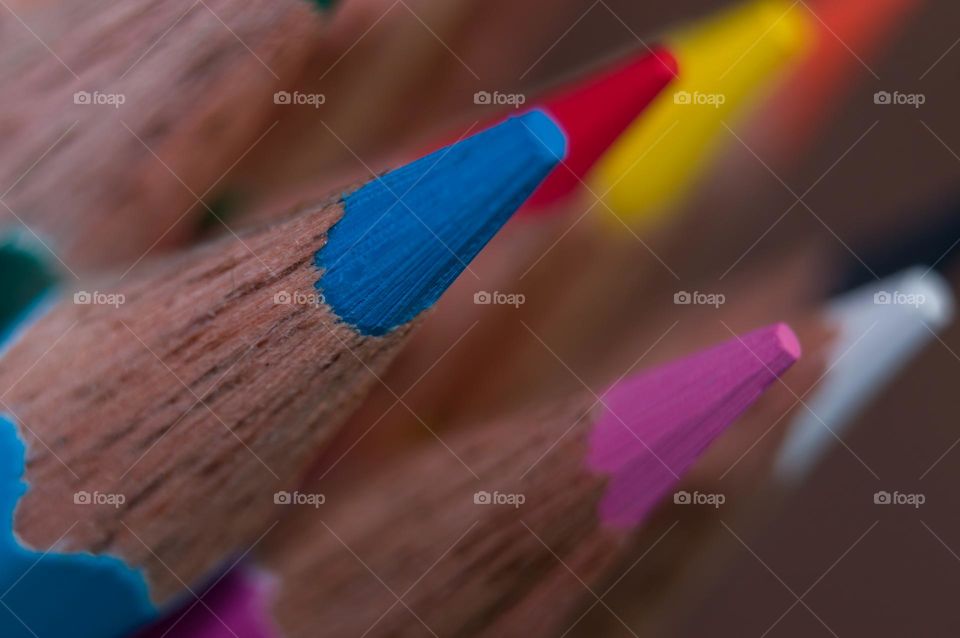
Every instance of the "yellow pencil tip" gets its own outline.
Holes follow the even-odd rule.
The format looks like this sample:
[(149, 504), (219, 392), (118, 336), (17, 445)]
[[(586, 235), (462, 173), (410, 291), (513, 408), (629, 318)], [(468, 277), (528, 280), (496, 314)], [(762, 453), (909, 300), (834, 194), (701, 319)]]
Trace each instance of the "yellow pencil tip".
[[(809, 10), (788, 0), (754, 0), (724, 11), (677, 31), (667, 38), (668, 45), (678, 60), (681, 76), (628, 130), (601, 161), (591, 176), (596, 192), (605, 193), (605, 204), (615, 215), (632, 224), (641, 224), (656, 219), (675, 207), (702, 175), (731, 123), (777, 76), (789, 61), (799, 56), (811, 39), (813, 32)], [(614, 218), (616, 228), (623, 225)]]

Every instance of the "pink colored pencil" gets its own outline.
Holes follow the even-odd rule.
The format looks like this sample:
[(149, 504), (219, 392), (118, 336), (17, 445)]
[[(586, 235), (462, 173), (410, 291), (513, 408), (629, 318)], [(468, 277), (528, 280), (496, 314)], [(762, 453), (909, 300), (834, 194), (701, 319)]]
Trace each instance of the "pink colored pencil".
[(271, 578), (244, 566), (238, 566), (219, 579), (195, 600), (187, 604), (178, 612), (147, 630), (138, 634), (137, 638), (278, 638), (282, 636), (270, 617), (270, 607), (275, 588)]
[[(541, 411), (464, 430), (448, 438), (449, 448), (431, 446), (348, 494), (319, 497), (323, 484), (306, 485), (290, 502), (300, 502), (262, 544), (259, 559), (278, 584), (269, 605), (272, 621), (252, 620), (225, 598), (223, 615), (239, 620), (238, 630), (275, 623), (279, 633), (237, 634), (243, 638), (305, 638), (364, 635), (522, 636), (526, 638), (560, 634), (570, 627), (584, 599), (583, 583), (600, 586), (629, 554), (631, 537), (708, 446), (782, 374), (797, 360), (801, 349), (791, 329), (782, 324), (764, 328), (651, 371), (618, 382), (599, 397), (587, 392)], [(205, 623), (203, 632), (167, 634), (187, 638), (219, 638), (219, 621)], [(209, 610), (196, 604), (194, 613), (209, 615)], [(404, 593), (401, 605), (391, 591)]]

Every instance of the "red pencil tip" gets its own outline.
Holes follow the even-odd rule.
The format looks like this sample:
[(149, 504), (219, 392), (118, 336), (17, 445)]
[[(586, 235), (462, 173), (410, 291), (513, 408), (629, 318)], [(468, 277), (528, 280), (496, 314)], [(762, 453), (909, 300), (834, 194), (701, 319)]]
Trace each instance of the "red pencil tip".
[(604, 407), (591, 433), (588, 466), (591, 471), (609, 476), (608, 489), (600, 504), (600, 517), (605, 524), (623, 529), (638, 525), (707, 447), (783, 373), (800, 357), (800, 345), (794, 332), (784, 324), (776, 324), (730, 340), (713, 348), (623, 381), (606, 392), (603, 399)]
[(677, 59), (666, 49), (658, 46), (610, 69), (572, 90), (566, 90), (542, 101), (539, 107), (553, 116), (567, 135), (570, 152), (562, 165), (557, 167), (527, 202), (524, 211), (535, 211), (558, 201), (578, 189), (587, 173), (624, 131), (667, 85), (678, 75)]

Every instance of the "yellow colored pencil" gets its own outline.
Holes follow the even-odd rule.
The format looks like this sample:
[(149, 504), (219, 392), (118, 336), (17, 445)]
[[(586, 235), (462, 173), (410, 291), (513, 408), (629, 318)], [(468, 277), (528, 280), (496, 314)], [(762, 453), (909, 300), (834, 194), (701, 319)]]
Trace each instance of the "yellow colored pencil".
[(737, 6), (666, 36), (666, 44), (678, 59), (680, 74), (673, 91), (660, 96), (645, 115), (632, 126), (605, 156), (591, 176), (595, 193), (601, 194), (611, 215), (637, 225), (677, 204), (682, 196), (706, 169), (713, 153), (723, 139), (724, 125), (747, 107), (763, 88), (769, 86), (780, 71), (803, 51), (813, 33), (810, 14), (801, 6), (786, 0), (755, 0)]

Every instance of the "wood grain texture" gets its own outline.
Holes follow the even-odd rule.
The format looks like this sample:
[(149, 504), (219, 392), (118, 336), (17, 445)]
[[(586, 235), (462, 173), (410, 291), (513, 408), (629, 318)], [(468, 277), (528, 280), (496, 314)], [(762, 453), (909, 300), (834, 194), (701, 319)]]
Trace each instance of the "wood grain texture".
[[(281, 122), (268, 138), (244, 159), (229, 179), (231, 188), (243, 193), (253, 215), (263, 205), (314, 183), (317, 170), (334, 171), (348, 167), (365, 172), (365, 164), (377, 169), (403, 161), (451, 134), (451, 126), (488, 120), (496, 111), (473, 102), (477, 90), (526, 91), (530, 97), (535, 92), (530, 80), (517, 84), (528, 69), (538, 72), (551, 65), (534, 63), (585, 10), (580, 0), (483, 0), (415, 0), (399, 5), (387, 0), (349, 0), (336, 10), (334, 37), (351, 34), (343, 43), (344, 56), (316, 56), (305, 68), (298, 84), (305, 93), (322, 92), (330, 98), (317, 118), (314, 109), (285, 110), (273, 118)], [(378, 77), (379, 82), (357, 83), (357, 76)]]
[[(16, 511), (15, 532), (31, 548), (108, 553), (144, 569), (155, 600), (161, 603), (198, 580), (227, 556), (244, 552), (277, 518), (273, 494), (297, 482), (306, 465), (374, 383), (411, 328), (407, 325), (382, 338), (362, 337), (332, 315), (327, 307), (307, 302), (316, 297), (314, 255), (343, 211), (331, 201), (307, 208), (285, 222), (242, 238), (217, 242), (151, 268), (149, 274), (111, 290), (126, 296), (122, 306), (77, 305), (66, 299), (26, 331), (0, 362), (1, 409), (17, 420), (28, 447), (26, 479), (30, 487)], [(74, 505), (75, 492), (125, 495), (122, 507)], [(277, 294), (284, 294), (301, 303), (276, 303)]]
[[(0, 132), (5, 140), (0, 175), (8, 208), (0, 208), (0, 225), (24, 223), (37, 233), (51, 237), (53, 251), (73, 270), (119, 262), (127, 267), (158, 241), (162, 247), (184, 239), (196, 228), (183, 218), (204, 210), (198, 203), (270, 124), (264, 121), (273, 105), (273, 94), (285, 82), (292, 82), (322, 32), (319, 12), (305, 0), (214, 0), (191, 4), (140, 1), (102, 4), (53, 45), (56, 55), (42, 47), (32, 47), (28, 55), (10, 54), (0, 66), (0, 79), (5, 87), (0, 100)], [(121, 106), (74, 103), (77, 91), (124, 96)]]
[[(624, 541), (622, 534), (601, 529), (595, 510), (606, 480), (586, 472), (583, 459), (592, 418), (586, 413), (592, 401), (576, 399), (550, 410), (494, 423), (448, 439), (455, 456), (438, 444), (429, 446), (380, 478), (331, 500), (320, 509), (300, 508), (266, 539), (261, 559), (283, 582), (276, 598), (275, 615), (286, 638), (315, 638), (319, 626), (330, 635), (405, 636), (437, 634), (448, 636), (532, 636), (563, 632), (563, 610), (574, 608), (585, 590), (567, 567), (588, 583), (594, 582), (610, 567)], [(473, 499), (478, 490), (523, 494), (527, 501), (517, 509), (509, 505), (476, 505)], [(309, 483), (302, 490), (322, 489), (323, 484)], [(404, 595), (400, 605), (389, 590)], [(458, 457), (480, 478), (475, 478)]]
[[(605, 581), (622, 559), (632, 533), (699, 456), (800, 354), (791, 329), (781, 324), (764, 328), (614, 384), (600, 399), (588, 391), (576, 393), (547, 409), (508, 417), (452, 434), (443, 445), (432, 445), (357, 489), (343, 490), (325, 506), (297, 509), (262, 549), (263, 562), (280, 580), (274, 616), (289, 638), (314, 637), (321, 628), (332, 635), (403, 636), (556, 636), (568, 629), (591, 588)], [(325, 489), (321, 480), (304, 484), (304, 492)]]

